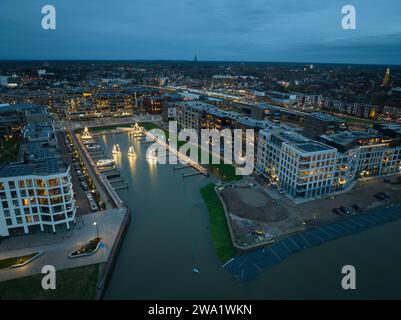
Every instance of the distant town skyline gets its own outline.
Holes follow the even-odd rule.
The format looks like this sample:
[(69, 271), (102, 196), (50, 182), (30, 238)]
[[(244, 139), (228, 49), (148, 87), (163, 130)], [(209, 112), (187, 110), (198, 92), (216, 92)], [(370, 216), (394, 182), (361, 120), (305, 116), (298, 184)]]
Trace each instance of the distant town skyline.
[[(401, 65), (401, 22), (399, 18), (401, 4), (395, 0), (382, 0), (378, 6), (361, 0), (355, 0), (352, 4), (356, 9), (357, 30), (343, 30), (341, 25), (343, 1), (334, 0), (329, 3), (313, 0), (292, 1), (286, 0), (252, 0), (245, 2), (237, 0), (207, 0), (200, 2), (192, 0), (152, 1), (138, 0), (134, 1), (118, 0), (111, 3), (103, 0), (91, 1), (33, 1), (22, 4), (18, 1), (4, 0), (0, 14), (0, 60), (193, 60), (196, 54), (198, 61), (228, 61), (368, 64)], [(46, 3), (56, 7), (57, 30), (43, 30), (41, 26), (42, 15), (41, 10)]]

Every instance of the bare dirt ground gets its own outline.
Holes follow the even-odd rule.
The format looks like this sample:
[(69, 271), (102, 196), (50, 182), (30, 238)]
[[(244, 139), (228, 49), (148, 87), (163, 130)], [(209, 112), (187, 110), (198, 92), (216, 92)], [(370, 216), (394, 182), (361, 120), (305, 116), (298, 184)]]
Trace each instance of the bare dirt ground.
[(226, 188), (220, 193), (226, 203), (229, 210), (239, 216), (249, 219), (269, 223), (281, 221), (288, 217), (286, 210), (282, 210), (281, 206), (277, 205), (276, 200), (266, 196), (266, 193), (260, 188), (246, 188)]
[[(393, 206), (401, 204), (401, 184), (396, 184), (400, 176), (390, 178), (391, 183), (385, 182), (383, 176), (359, 182), (350, 190), (346, 192), (298, 204), (291, 199), (275, 190), (270, 189), (266, 184), (252, 176), (224, 187), (219, 192), (226, 205), (230, 219), (229, 223), (235, 235), (238, 244), (248, 246), (268, 242), (294, 232), (306, 229), (312, 226), (320, 225), (344, 218), (334, 213), (333, 209), (342, 206), (351, 208), (355, 204), (362, 206), (364, 212), (386, 206)], [(380, 192), (386, 192), (391, 195), (391, 199), (384, 201), (378, 200), (373, 196)]]

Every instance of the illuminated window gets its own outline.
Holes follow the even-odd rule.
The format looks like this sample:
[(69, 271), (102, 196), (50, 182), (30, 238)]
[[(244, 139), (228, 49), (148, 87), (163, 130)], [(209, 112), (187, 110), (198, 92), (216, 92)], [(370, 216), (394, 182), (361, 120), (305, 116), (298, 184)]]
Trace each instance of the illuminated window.
[(55, 179), (49, 179), (48, 181), (48, 185), (51, 187), (59, 186), (60, 182), (61, 181), (57, 178)]
[(35, 180), (36, 184), (37, 187), (41, 187), (41, 188), (45, 187), (45, 183), (43, 179), (37, 179)]

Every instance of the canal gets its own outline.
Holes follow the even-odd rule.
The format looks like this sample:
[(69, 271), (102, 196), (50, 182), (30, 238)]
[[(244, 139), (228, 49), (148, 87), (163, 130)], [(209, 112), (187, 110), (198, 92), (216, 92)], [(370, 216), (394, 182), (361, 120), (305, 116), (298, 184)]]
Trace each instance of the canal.
[[(181, 174), (194, 171), (190, 169), (174, 171), (172, 165), (160, 165), (148, 163), (145, 157), (146, 145), (125, 134), (105, 135), (100, 138), (104, 145), (106, 153), (111, 156), (112, 145), (119, 143), (123, 155), (117, 158), (117, 164), (130, 188), (118, 191), (121, 198), (125, 201), (132, 211), (132, 220), (125, 238), (112, 276), (105, 293), (105, 299), (243, 299), (302, 298), (401, 298), (401, 222), (396, 222), (375, 228), (316, 247), (291, 256), (283, 262), (264, 272), (254, 280), (248, 283), (242, 284), (232, 278), (223, 268), (215, 253), (212, 242), (207, 212), (199, 191), (201, 187), (213, 181), (214, 177), (195, 176), (184, 179)], [(357, 272), (357, 290), (347, 292), (341, 289), (341, 267), (347, 264), (355, 265)], [(132, 144), (137, 154), (136, 158), (127, 158), (127, 151)], [(193, 267), (199, 268), (200, 274), (193, 274)]]

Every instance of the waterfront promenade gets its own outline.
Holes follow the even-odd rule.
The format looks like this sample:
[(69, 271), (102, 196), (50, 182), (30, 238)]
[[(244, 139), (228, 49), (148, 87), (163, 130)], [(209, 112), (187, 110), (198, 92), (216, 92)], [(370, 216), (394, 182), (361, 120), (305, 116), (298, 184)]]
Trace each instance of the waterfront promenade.
[[(12, 257), (19, 256), (36, 252), (44, 252), (42, 255), (25, 266), (18, 268), (0, 270), (0, 281), (4, 281), (27, 276), (41, 273), (43, 265), (50, 265), (54, 266), (56, 270), (61, 270), (81, 266), (106, 262), (109, 258), (111, 250), (116, 240), (117, 234), (126, 214), (126, 209), (110, 209), (112, 210), (102, 211), (81, 216), (77, 220), (75, 226), (68, 231), (60, 232), (56, 234), (40, 233), (8, 238), (2, 240), (0, 248), (0, 260)], [(96, 236), (96, 229), (93, 224), (95, 221), (99, 227), (99, 234), (104, 245), (99, 251), (92, 255), (84, 257), (72, 259), (67, 257), (71, 252), (86, 244)]]
[(382, 208), (374, 212), (358, 215), (348, 219), (344, 219), (333, 223), (309, 229), (292, 235), (276, 242), (274, 245), (243, 254), (230, 260), (222, 266), (232, 274), (234, 278), (242, 282), (252, 280), (264, 270), (273, 266), (290, 257), (291, 255), (311, 247), (320, 245), (333, 240), (361, 232), (374, 227), (401, 219), (401, 206), (389, 208)]

